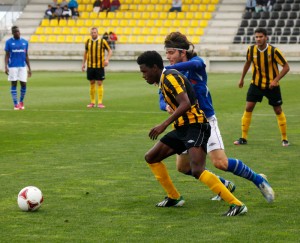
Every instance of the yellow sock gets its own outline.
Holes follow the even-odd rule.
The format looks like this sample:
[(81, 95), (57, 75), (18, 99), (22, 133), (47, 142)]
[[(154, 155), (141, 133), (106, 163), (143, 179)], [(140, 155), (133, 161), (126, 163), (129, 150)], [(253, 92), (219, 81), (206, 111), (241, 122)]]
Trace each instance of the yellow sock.
[(178, 199), (180, 196), (179, 192), (178, 192), (173, 183), (169, 175), (166, 167), (163, 162), (157, 162), (159, 163), (148, 164), (154, 175), (166, 192), (168, 197), (174, 199)]
[(287, 131), (286, 117), (284, 113), (285, 112), (281, 112), (281, 114), (277, 115), (276, 114), (279, 129), (281, 133), (282, 140), (288, 140), (287, 138), (286, 129)]
[(222, 199), (230, 204), (234, 204), (240, 206), (243, 204), (243, 203), (238, 200), (221, 182), (216, 175), (206, 170), (200, 175), (199, 180), (205, 184), (214, 192), (219, 195)]
[(97, 84), (93, 83), (94, 84), (90, 83), (90, 97), (91, 103), (95, 104), (95, 85)]
[(98, 104), (102, 104), (103, 100), (103, 91), (104, 93), (103, 83), (102, 85), (98, 85)]
[(251, 120), (252, 116), (252, 112), (250, 112), (244, 111), (244, 113), (241, 120), (242, 122), (241, 129), (242, 127), (242, 138), (247, 139), (249, 127), (250, 127)]

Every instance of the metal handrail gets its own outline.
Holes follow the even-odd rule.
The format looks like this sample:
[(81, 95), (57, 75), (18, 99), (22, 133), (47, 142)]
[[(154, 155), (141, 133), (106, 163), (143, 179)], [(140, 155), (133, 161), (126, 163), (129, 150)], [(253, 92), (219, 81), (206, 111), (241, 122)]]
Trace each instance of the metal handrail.
[(0, 21), (0, 40), (8, 33), (10, 32), (10, 29), (19, 17), (22, 12), (27, 4), (28, 4), (30, 0), (15, 0), (8, 8), (6, 12)]

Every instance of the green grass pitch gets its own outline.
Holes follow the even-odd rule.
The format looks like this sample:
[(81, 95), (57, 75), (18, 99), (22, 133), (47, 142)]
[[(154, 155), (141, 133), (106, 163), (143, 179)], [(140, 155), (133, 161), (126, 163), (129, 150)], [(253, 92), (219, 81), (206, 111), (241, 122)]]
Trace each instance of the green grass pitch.
[[(285, 148), (281, 146), (280, 135), (275, 116), (272, 109), (265, 100), (255, 108), (249, 135), (249, 144), (245, 146), (234, 146), (233, 141), (241, 136), (240, 122), (245, 104), (245, 98), (250, 78), (248, 74), (246, 87), (239, 89), (237, 85), (241, 74), (209, 74), (209, 84), (218, 118), (228, 157), (235, 157), (242, 160), (257, 172), (266, 174), (276, 193), (276, 201), (272, 204), (268, 204), (253, 183), (214, 168), (208, 159), (207, 167), (215, 173), (233, 181), (237, 187), (235, 195), (248, 206), (248, 215), (239, 217), (227, 218), (219, 216), (229, 209), (225, 202), (217, 202), (209, 200), (213, 195), (209, 189), (191, 177), (180, 174), (175, 170), (175, 157), (165, 160), (174, 183), (187, 201), (183, 208), (157, 208), (153, 205), (164, 198), (165, 194), (144, 161), (144, 153), (155, 143), (148, 138), (149, 130), (166, 118), (167, 114), (159, 110), (157, 88), (147, 84), (140, 73), (106, 73), (104, 100), (105, 109), (86, 109), (89, 102), (89, 85), (84, 73), (68, 72), (34, 72), (29, 81), (24, 111), (14, 111), (10, 95), (10, 85), (4, 73), (0, 74), (0, 186), (0, 242), (273, 242), (299, 242), (300, 214), (299, 205), (300, 163), (299, 159), (300, 131), (299, 75), (288, 74), (281, 82), (284, 105), (283, 109), (287, 117), (290, 147)], [(29, 185), (34, 185), (40, 188), (44, 195), (44, 202), (39, 211), (31, 213), (21, 212), (17, 205), (17, 195), (20, 189)]]

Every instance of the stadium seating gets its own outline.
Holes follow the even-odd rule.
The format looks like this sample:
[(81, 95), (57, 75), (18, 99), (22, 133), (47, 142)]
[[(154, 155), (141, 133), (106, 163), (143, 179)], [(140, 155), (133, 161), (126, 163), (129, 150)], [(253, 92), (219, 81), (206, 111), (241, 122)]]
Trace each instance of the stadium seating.
[[(36, 30), (32, 39), (35, 42), (74, 42), (78, 43), (82, 40), (85, 40), (89, 34), (89, 29), (94, 26), (99, 27), (99, 31), (100, 35), (105, 32), (113, 31), (117, 34), (119, 43), (148, 43), (162, 43), (166, 35), (172, 31), (176, 31), (180, 30), (186, 32), (189, 38), (194, 40), (196, 45), (200, 41), (200, 37), (204, 34), (204, 30), (208, 25), (209, 20), (213, 19), (213, 13), (216, 9), (219, 0), (183, 0), (182, 12), (168, 12), (173, 0), (123, 0), (119, 11), (113, 12), (103, 12), (97, 13), (93, 12), (93, 4), (94, 0), (78, 0), (79, 5), (80, 17), (76, 20), (72, 19), (66, 20), (53, 20), (43, 19), (40, 25)], [(39, 35), (45, 35), (45, 38), (39, 38)]]
[(240, 24), (236, 31), (236, 37), (233, 41), (234, 44), (245, 43), (252, 43), (251, 37), (252, 39), (254, 33), (254, 29), (258, 27), (262, 27), (266, 28), (269, 36), (269, 42), (273, 44), (295, 44), (299, 43), (300, 12), (299, 10), (300, 8), (299, 3), (295, 2), (300, 0), (279, 0), (274, 4), (272, 12), (263, 12), (255, 13), (247, 12), (243, 13), (242, 19)]

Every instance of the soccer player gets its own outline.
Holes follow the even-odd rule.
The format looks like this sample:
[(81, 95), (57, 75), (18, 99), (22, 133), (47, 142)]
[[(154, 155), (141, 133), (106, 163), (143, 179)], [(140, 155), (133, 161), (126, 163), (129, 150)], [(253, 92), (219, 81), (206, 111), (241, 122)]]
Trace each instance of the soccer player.
[[(93, 108), (96, 104), (96, 97), (95, 93), (96, 89), (96, 81), (98, 85), (98, 108), (106, 108), (103, 104), (103, 95), (104, 91), (103, 86), (103, 82), (105, 78), (105, 72), (104, 67), (107, 66), (112, 55), (112, 51), (107, 42), (107, 41), (99, 37), (97, 28), (93, 27), (90, 32), (91, 36), (85, 43), (85, 49), (82, 66), (82, 71), (85, 71), (85, 66), (87, 62), (87, 78), (90, 82), (90, 104), (87, 105), (88, 108)], [(106, 53), (106, 58), (105, 56)]]
[[(270, 105), (272, 106), (277, 118), (278, 125), (281, 135), (282, 146), (289, 146), (286, 130), (287, 126), (285, 115), (281, 107), (282, 103), (282, 100), (279, 82), (290, 70), (288, 63), (279, 49), (267, 43), (268, 38), (266, 29), (262, 28), (257, 28), (255, 31), (255, 38), (256, 44), (248, 47), (246, 59), (241, 78), (238, 85), (241, 89), (244, 85), (244, 78), (252, 62), (252, 80), (247, 94), (245, 110), (241, 120), (242, 137), (234, 142), (235, 145), (243, 145), (247, 144), (248, 131), (250, 126), (253, 111), (257, 102), (261, 102), (264, 96), (268, 99)], [(282, 66), (282, 69), (279, 73), (278, 64)]]
[(235, 197), (232, 194), (221, 182), (218, 177), (205, 169), (206, 149), (208, 139), (210, 135), (210, 126), (203, 112), (200, 109), (195, 94), (191, 85), (184, 75), (173, 69), (169, 70), (164, 70), (162, 57), (155, 51), (146, 51), (139, 56), (137, 60), (141, 72), (147, 83), (158, 85), (167, 103), (174, 111), (167, 119), (160, 124), (152, 128), (149, 133), (149, 137), (154, 140), (172, 123), (175, 129), (162, 137), (145, 155), (145, 159), (156, 178), (167, 193), (167, 197), (156, 205), (158, 207), (175, 207), (182, 206), (185, 201), (175, 187), (169, 175), (166, 167), (162, 161), (166, 158), (177, 153), (179, 154), (188, 149), (191, 160), (191, 172), (194, 177), (204, 183), (214, 192), (231, 205), (229, 211), (222, 215), (227, 216), (235, 216), (247, 213), (247, 207)]
[[(30, 62), (28, 54), (28, 41), (20, 37), (20, 31), (17, 26), (13, 26), (11, 29), (13, 37), (7, 40), (5, 46), (5, 72), (8, 76), (8, 79), (11, 83), (11, 94), (14, 106), (14, 110), (24, 110), (25, 108), (24, 104), (24, 100), (26, 93), (27, 87), (26, 85), (27, 81), (27, 77), (31, 77), (31, 71)], [(17, 84), (18, 81), (20, 81), (20, 97), (18, 103)]]
[[(233, 174), (244, 178), (253, 182), (258, 188), (269, 203), (274, 201), (274, 192), (273, 190), (265, 178), (265, 175), (255, 173), (254, 171), (240, 160), (235, 158), (228, 158), (225, 153), (224, 146), (213, 106), (210, 92), (207, 86), (207, 79), (206, 66), (202, 58), (198, 57), (194, 51), (194, 46), (186, 37), (186, 36), (179, 32), (172, 32), (166, 37), (165, 42), (166, 55), (171, 65), (165, 67), (167, 70), (176, 69), (185, 75), (191, 83), (193, 87), (200, 106), (208, 120), (211, 127), (211, 134), (208, 141), (207, 151), (212, 162), (215, 167), (221, 170), (233, 173)], [(186, 174), (190, 174), (190, 161), (189, 156), (184, 154), (177, 156), (177, 167), (179, 171)], [(219, 196), (214, 198), (214, 200), (220, 200)], [(225, 185), (224, 179), (220, 178)], [(232, 188), (228, 187), (229, 191)]]

